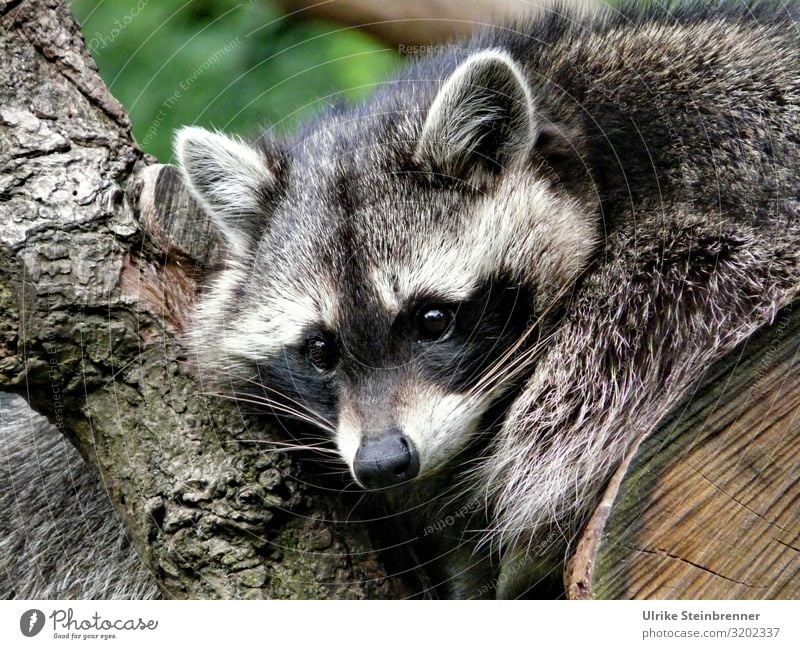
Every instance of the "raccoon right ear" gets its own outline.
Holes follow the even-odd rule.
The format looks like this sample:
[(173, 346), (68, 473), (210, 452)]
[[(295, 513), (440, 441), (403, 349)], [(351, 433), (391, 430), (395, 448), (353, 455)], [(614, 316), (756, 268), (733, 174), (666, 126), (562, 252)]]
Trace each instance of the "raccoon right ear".
[(497, 169), (508, 165), (532, 150), (537, 135), (536, 120), (532, 96), (521, 68), (506, 52), (499, 50), (484, 50), (472, 55), (457, 67), (438, 92), (425, 120), (414, 158), (419, 163), (453, 176), (464, 177), (479, 169)]
[(240, 139), (196, 127), (183, 127), (176, 133), (174, 147), (180, 170), (191, 193), (217, 226), (219, 232), (233, 254), (246, 255), (253, 249), (262, 219), (258, 218), (276, 184), (276, 179), (262, 153)]

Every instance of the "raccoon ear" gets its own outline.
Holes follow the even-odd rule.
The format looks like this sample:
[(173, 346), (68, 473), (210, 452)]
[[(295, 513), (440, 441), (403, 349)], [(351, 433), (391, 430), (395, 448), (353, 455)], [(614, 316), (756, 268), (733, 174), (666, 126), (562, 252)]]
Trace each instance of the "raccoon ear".
[(528, 85), (519, 67), (506, 52), (496, 50), (487, 50), (472, 55), (458, 67), (444, 84), (435, 99), (426, 118), (415, 154), (415, 160), (454, 176), (463, 176), (481, 167), (494, 169), (505, 166), (531, 149), (536, 138), (536, 123), (533, 102)]
[(249, 253), (253, 246), (262, 221), (258, 217), (276, 184), (276, 179), (263, 154), (240, 139), (196, 127), (184, 127), (175, 134), (174, 148), (183, 177), (192, 195), (212, 219), (232, 253), (242, 255)]

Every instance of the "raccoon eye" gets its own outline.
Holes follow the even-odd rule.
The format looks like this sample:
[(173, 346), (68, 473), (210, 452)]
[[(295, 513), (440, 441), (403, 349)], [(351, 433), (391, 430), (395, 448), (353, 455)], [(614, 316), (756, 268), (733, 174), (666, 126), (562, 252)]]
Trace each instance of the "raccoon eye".
[(306, 344), (306, 354), (311, 364), (320, 372), (327, 372), (335, 368), (338, 362), (339, 356), (338, 348), (333, 338), (329, 335), (319, 335), (309, 339)]
[(453, 312), (448, 308), (438, 307), (425, 307), (419, 310), (417, 317), (417, 332), (419, 340), (424, 341), (433, 341), (442, 339), (450, 333), (454, 317)]

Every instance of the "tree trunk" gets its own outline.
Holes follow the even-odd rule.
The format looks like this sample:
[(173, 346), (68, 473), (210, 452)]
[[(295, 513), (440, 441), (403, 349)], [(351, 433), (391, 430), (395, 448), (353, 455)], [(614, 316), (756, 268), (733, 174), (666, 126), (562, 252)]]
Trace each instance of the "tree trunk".
[(128, 116), (102, 83), (67, 7), (56, 0), (27, 0), (0, 3), (0, 390), (17, 392), (61, 430), (98, 471), (139, 552), (168, 597), (328, 598), (403, 597), (411, 592), (402, 580), (389, 577), (380, 559), (372, 552), (364, 525), (343, 522), (352, 506), (336, 492), (317, 489), (294, 478), (297, 463), (285, 454), (266, 451), (258, 441), (275, 440), (275, 432), (218, 398), (207, 398), (183, 361), (179, 341), (187, 311), (215, 248), (205, 219), (184, 192), (171, 168), (153, 164), (133, 143)]

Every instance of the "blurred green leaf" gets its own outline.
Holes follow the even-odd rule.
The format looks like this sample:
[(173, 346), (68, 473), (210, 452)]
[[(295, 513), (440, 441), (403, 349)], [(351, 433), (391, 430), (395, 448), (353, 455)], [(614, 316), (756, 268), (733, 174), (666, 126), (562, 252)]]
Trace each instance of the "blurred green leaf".
[(302, 119), (338, 97), (352, 100), (369, 93), (370, 87), (388, 76), (401, 60), (397, 52), (360, 31), (333, 24), (284, 17), (283, 12), (267, 0), (236, 2), (229, 0), (71, 0), (71, 9), (81, 23), (83, 34), (106, 83), (131, 114), (135, 137), (145, 150), (165, 162), (171, 159), (171, 140), (174, 129), (187, 123), (244, 133), (273, 125), (279, 133), (290, 130)]

